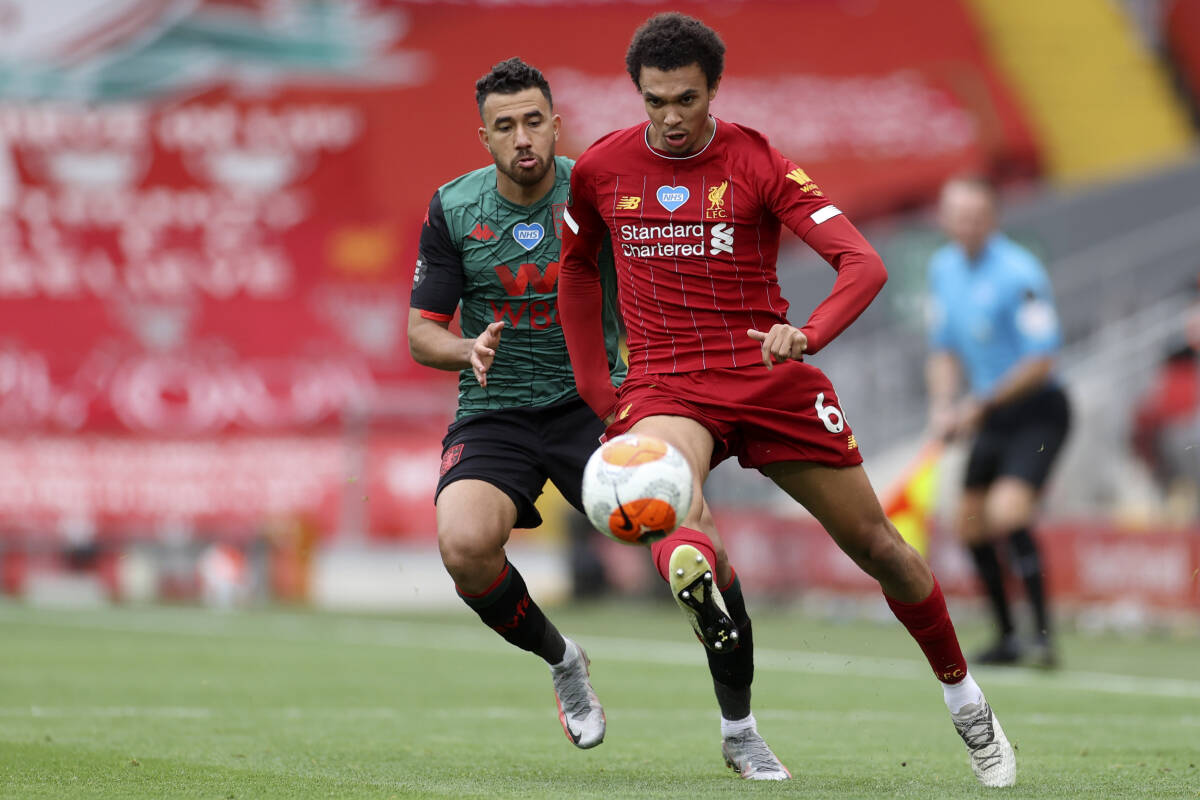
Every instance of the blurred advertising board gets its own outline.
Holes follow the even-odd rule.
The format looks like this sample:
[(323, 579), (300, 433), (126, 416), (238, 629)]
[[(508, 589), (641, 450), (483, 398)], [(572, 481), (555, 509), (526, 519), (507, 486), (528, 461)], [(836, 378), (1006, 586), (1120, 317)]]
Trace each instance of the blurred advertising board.
[[(1126, 530), (1105, 522), (1059, 521), (1042, 525), (1037, 532), (1047, 567), (1047, 590), (1066, 607), (1104, 607), (1167, 611), (1200, 611), (1200, 529)], [(713, 509), (722, 536), (744, 582), (764, 594), (787, 598), (803, 591), (818, 590), (851, 593), (878, 593), (878, 584), (853, 563), (814, 520), (783, 516), (762, 511)], [(979, 592), (976, 574), (963, 547), (949, 531), (936, 531), (932, 539), (928, 560), (947, 594), (973, 596)], [(1023, 596), (1021, 587), (1013, 585), (1014, 596)]]

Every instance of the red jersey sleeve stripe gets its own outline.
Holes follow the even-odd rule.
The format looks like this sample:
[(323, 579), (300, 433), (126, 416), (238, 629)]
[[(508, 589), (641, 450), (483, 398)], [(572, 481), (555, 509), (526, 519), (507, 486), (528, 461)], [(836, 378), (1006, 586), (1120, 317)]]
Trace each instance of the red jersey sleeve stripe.
[(449, 323), (453, 318), (453, 314), (444, 314), (421, 309), (420, 312), (421, 317), (439, 322)]

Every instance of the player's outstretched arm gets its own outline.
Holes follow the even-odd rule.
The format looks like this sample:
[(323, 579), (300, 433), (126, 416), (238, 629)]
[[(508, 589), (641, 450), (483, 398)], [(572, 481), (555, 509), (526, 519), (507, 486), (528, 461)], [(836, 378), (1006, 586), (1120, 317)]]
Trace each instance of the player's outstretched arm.
[(839, 214), (811, 228), (804, 236), (805, 242), (823, 257), (838, 273), (831, 293), (816, 307), (805, 325), (801, 328), (807, 339), (806, 353), (815, 354), (849, 326), (868, 306), (886, 283), (887, 271), (881, 258), (856, 228), (843, 215)]
[(420, 309), (410, 309), (408, 336), (410, 352), (415, 361), (425, 366), (451, 371), (459, 371), (470, 368), (481, 385), (486, 387), (486, 374), (494, 360), (504, 322), (500, 321), (490, 324), (478, 337), (471, 339), (461, 337), (448, 330), (449, 321), (423, 316)]

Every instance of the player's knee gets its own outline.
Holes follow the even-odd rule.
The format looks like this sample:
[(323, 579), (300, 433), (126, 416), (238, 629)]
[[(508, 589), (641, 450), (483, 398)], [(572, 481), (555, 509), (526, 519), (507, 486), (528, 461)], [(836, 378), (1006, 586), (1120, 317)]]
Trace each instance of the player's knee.
[(911, 559), (921, 557), (903, 539), (892, 525), (885, 518), (865, 525), (861, 537), (857, 540), (862, 543), (856, 559), (867, 573), (878, 579), (886, 579), (909, 572)]
[(439, 549), (442, 561), (447, 571), (458, 584), (473, 583), (475, 580), (488, 577), (485, 573), (492, 568), (497, 559), (503, 559), (503, 542), (481, 529), (476, 529), (460, 527), (448, 528), (439, 527), (438, 536)]

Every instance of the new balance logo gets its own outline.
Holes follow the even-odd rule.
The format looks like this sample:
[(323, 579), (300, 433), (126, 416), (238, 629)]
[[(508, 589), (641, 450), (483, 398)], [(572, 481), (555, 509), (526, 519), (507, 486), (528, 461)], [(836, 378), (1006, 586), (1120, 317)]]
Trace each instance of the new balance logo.
[(639, 196), (631, 196), (627, 195), (619, 198), (616, 203), (615, 210), (637, 210), (640, 206), (642, 198)]
[(469, 237), (479, 241), (486, 242), (498, 238), (496, 234), (490, 229), (486, 223), (483, 224), (477, 223), (469, 235)]
[(711, 228), (710, 255), (716, 255), (723, 252), (732, 255), (734, 238), (732, 226), (725, 223), (717, 223)]

